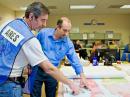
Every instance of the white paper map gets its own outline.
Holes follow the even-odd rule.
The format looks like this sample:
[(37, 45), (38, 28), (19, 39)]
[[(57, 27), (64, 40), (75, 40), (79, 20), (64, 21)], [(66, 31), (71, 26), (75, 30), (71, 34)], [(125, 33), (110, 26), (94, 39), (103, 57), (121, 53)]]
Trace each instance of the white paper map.
[(90, 91), (86, 89), (82, 89), (80, 90), (80, 94), (78, 95), (73, 95), (72, 92), (68, 86), (64, 85), (64, 87), (65, 91), (63, 95), (65, 96), (63, 97), (84, 97), (85, 94), (86, 97), (90, 97)]
[[(58, 89), (61, 90), (62, 90), (62, 95), (60, 95), (60, 92), (58, 96), (59, 97), (130, 97), (130, 82), (126, 81), (128, 80), (122, 79), (88, 79), (87, 84), (88, 88), (86, 91), (85, 89), (81, 89), (80, 94), (76, 96), (72, 95), (72, 91), (65, 85), (61, 85), (63, 86)], [(75, 83), (79, 83), (79, 80), (75, 79), (77, 80), (74, 80)]]
[[(125, 72), (117, 70), (117, 69), (112, 66), (86, 66), (88, 67), (83, 67), (84, 72), (87, 78), (123, 78), (125, 76)], [(74, 69), (70, 66), (65, 66), (61, 68), (61, 70), (66, 77), (71, 78), (75, 78), (79, 76), (76, 76)]]

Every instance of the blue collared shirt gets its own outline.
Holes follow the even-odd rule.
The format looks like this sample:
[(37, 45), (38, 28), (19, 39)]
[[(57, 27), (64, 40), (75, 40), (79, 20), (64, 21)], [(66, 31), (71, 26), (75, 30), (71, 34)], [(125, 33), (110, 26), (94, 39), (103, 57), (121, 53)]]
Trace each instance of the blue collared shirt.
[(53, 64), (54, 64), (57, 68), (60, 62), (65, 56), (66, 55), (70, 63), (75, 70), (76, 74), (81, 74), (79, 73), (83, 72), (83, 70), (82, 65), (81, 65), (78, 57), (76, 53), (72, 42), (69, 38), (70, 37), (66, 37), (56, 40), (54, 38), (55, 29), (53, 28), (45, 28), (41, 30), (40, 29), (38, 36), (37, 34), (37, 39), (39, 40), (42, 47), (42, 49), (45, 54), (51, 62)]

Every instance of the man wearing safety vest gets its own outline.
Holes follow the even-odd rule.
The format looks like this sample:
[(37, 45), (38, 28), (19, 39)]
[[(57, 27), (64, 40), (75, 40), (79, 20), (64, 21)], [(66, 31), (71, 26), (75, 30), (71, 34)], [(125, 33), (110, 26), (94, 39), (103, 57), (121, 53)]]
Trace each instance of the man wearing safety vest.
[(41, 3), (39, 2), (35, 2), (31, 4), (30, 4), (26, 10), (24, 19), (16, 19), (10, 22), (3, 27), (1, 28), (0, 33), (0, 97), (22, 97), (22, 89), (19, 80), (21, 80), (20, 76), (21, 76), (23, 68), (28, 64), (32, 64), (30, 65), (34, 67), (38, 64), (45, 72), (53, 77), (58, 80), (68, 85), (76, 95), (77, 94), (79, 93), (79, 87), (75, 85), (71, 81), (64, 77), (62, 73), (54, 66), (50, 63), (48, 59), (44, 54), (41, 47), (39, 42), (34, 36), (32, 32), (32, 30), (35, 30), (43, 28), (45, 26), (48, 19), (49, 12), (47, 7)]

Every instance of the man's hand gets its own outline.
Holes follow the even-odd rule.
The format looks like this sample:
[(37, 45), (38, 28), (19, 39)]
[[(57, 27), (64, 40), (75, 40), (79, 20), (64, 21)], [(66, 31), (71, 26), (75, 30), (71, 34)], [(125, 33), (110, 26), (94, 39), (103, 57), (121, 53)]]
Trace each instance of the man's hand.
[(80, 77), (80, 87), (82, 88), (84, 88), (82, 87), (87, 88), (87, 81), (85, 76), (82, 72), (80, 75), (81, 79)]
[(75, 85), (72, 81), (69, 85), (69, 86), (72, 91), (73, 96), (74, 95), (78, 95), (80, 91), (80, 89), (78, 85)]
[(32, 69), (30, 65), (28, 65), (24, 67), (23, 74), (26, 75), (30, 75), (32, 71)]

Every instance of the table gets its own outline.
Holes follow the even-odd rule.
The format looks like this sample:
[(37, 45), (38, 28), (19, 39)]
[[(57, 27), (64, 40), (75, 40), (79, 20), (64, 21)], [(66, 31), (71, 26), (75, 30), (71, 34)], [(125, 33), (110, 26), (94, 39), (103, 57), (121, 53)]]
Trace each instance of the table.
[[(71, 90), (67, 89), (69, 88), (67, 87), (63, 84), (61, 82), (58, 90), (58, 96), (56, 97), (130, 97), (130, 82), (125, 79), (88, 79), (88, 83), (87, 81), (88, 87), (89, 89), (88, 90), (80, 91), (80, 94), (76, 96), (74, 96), (71, 94)], [(79, 83), (79, 80), (77, 79), (74, 80), (75, 83)]]
[[(125, 73), (123, 68), (125, 67), (123, 66), (119, 66), (123, 69), (122, 70), (125, 74), (125, 76), (124, 77), (110, 78), (91, 78), (87, 79), (87, 83), (88, 89), (81, 89), (80, 94), (76, 96), (74, 96), (72, 95), (72, 91), (68, 88), (69, 87), (63, 84), (64, 83), (59, 83), (59, 87), (57, 95), (57, 97), (130, 97), (130, 76)], [(73, 78), (75, 79), (71, 79), (75, 82), (73, 83), (79, 84), (79, 79), (75, 78), (77, 79)], [(95, 68), (94, 66), (93, 68)], [(69, 73), (68, 71), (67, 73)]]

